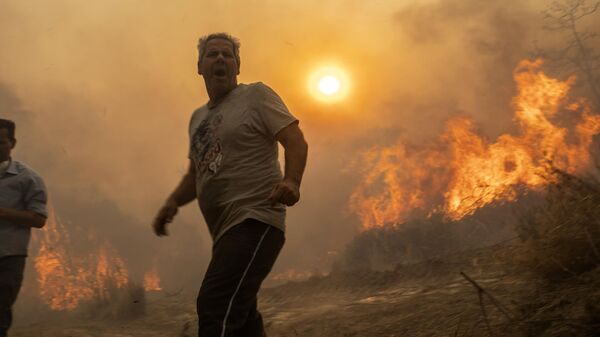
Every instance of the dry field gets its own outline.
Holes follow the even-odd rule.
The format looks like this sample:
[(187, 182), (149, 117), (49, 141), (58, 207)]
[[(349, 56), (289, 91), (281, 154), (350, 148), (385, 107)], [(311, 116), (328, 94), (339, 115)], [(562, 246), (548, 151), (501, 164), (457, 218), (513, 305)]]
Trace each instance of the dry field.
[[(539, 282), (523, 268), (506, 262), (515, 252), (516, 247), (498, 246), (458, 254), (384, 272), (360, 271), (330, 275), (262, 290), (260, 305), (266, 322), (268, 335), (272, 337), (429, 336), (584, 336), (597, 327), (600, 298), (600, 271), (596, 269), (553, 287)], [(184, 294), (169, 296), (162, 293), (153, 293), (146, 297), (146, 314), (136, 319), (95, 319), (84, 314), (65, 316), (54, 315), (29, 326), (22, 318), (12, 332), (12, 337), (122, 337), (195, 336), (194, 296)], [(477, 288), (460, 274), (462, 270), (485, 290), (481, 307)], [(486, 294), (491, 295), (507, 313), (503, 313)]]

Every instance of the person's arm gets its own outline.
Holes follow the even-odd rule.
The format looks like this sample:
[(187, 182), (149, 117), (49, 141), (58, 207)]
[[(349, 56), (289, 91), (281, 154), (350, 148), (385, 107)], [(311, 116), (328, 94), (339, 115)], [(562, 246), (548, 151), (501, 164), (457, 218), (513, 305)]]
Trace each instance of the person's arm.
[(285, 172), (283, 180), (279, 184), (275, 186), (269, 198), (273, 204), (278, 203), (282, 203), (288, 206), (292, 206), (298, 202), (300, 197), (299, 189), (306, 164), (308, 150), (308, 146), (300, 129), (297, 122), (289, 125), (276, 134), (276, 139), (284, 146), (285, 158)]
[(32, 211), (26, 211), (17, 210), (6, 208), (0, 208), (0, 219), (16, 224), (28, 227), (42, 228), (45, 224), (46, 218)]
[(180, 182), (161, 208), (155, 218), (153, 224), (154, 233), (158, 236), (163, 236), (168, 235), (167, 228), (168, 223), (172, 222), (174, 217), (178, 213), (178, 208), (190, 202), (196, 198), (196, 177), (194, 163), (190, 160), (188, 170)]

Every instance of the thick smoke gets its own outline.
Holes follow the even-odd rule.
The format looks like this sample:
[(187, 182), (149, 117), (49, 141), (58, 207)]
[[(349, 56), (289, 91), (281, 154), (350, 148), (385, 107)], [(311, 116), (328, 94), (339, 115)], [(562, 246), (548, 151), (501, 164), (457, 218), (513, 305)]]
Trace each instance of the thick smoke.
[[(0, 89), (0, 114), (17, 120), (19, 144), (14, 155), (37, 169), (46, 179), (54, 197), (56, 210), (64, 221), (89, 229), (111, 241), (138, 274), (157, 259), (159, 271), (172, 286), (199, 282), (210, 253), (210, 240), (195, 204), (188, 206), (178, 217), (167, 240), (154, 238), (148, 228), (155, 211), (177, 182), (187, 166), (187, 124), (192, 110), (207, 100), (202, 81), (195, 72), (197, 37), (210, 31), (228, 31), (242, 39), (242, 82), (263, 81), (276, 89), (299, 118), (311, 148), (300, 204), (289, 210), (287, 243), (274, 273), (290, 268), (327, 270), (337, 252), (359, 231), (358, 219), (347, 210), (348, 197), (358, 182), (360, 151), (375, 145), (391, 144), (401, 137), (417, 144), (438, 135), (449, 116), (464, 115), (472, 117), (489, 139), (513, 130), (511, 98), (516, 92), (511, 73), (519, 60), (533, 55), (536, 47), (549, 45), (547, 33), (541, 29), (544, 1), (478, 1), (474, 0), (422, 1), (398, 3), (331, 1), (261, 1), (252, 3), (180, 1), (169, 5), (143, 1), (82, 2), (63, 0), (49, 3), (42, 1), (2, 1), (0, 7), (0, 70), (4, 77)], [(347, 69), (353, 82), (349, 100), (336, 105), (321, 105), (308, 96), (305, 79), (317, 67), (331, 62)]]

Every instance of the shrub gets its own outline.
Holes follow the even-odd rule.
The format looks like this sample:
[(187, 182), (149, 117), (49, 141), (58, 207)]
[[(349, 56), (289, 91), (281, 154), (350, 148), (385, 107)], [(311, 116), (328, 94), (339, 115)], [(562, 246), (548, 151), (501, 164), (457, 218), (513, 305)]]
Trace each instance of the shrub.
[(578, 275), (584, 272), (594, 269), (600, 262), (600, 255), (598, 251), (600, 244), (600, 182), (593, 177), (581, 178), (559, 170), (553, 170), (554, 182), (547, 187), (545, 199), (545, 203), (532, 209), (522, 218), (517, 227), (518, 232), (523, 242), (522, 251), (518, 258), (518, 262), (548, 281), (555, 281)]

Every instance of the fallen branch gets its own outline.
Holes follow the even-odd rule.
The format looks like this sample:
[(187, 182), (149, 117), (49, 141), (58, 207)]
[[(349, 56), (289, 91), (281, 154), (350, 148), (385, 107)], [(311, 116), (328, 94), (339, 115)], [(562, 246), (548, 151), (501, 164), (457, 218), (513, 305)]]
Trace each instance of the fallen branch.
[[(483, 301), (482, 297), (484, 293), (489, 299), (490, 299), (491, 303), (495, 305), (511, 322), (515, 319), (513, 314), (505, 307), (493, 296), (482, 287), (476, 282), (462, 271), (459, 273), (470, 283), (477, 289), (479, 298), (480, 298), (480, 302), (484, 311), (484, 316), (487, 321), (487, 315), (483, 307)], [(489, 322), (486, 321), (486, 325), (487, 323), (489, 327)]]
[(483, 315), (484, 319), (484, 321), (488, 329), (490, 336), (494, 337), (493, 331), (489, 322), (489, 321), (486, 310), (485, 311), (485, 306), (483, 302), (483, 292), (478, 290), (478, 294), (479, 302)]

